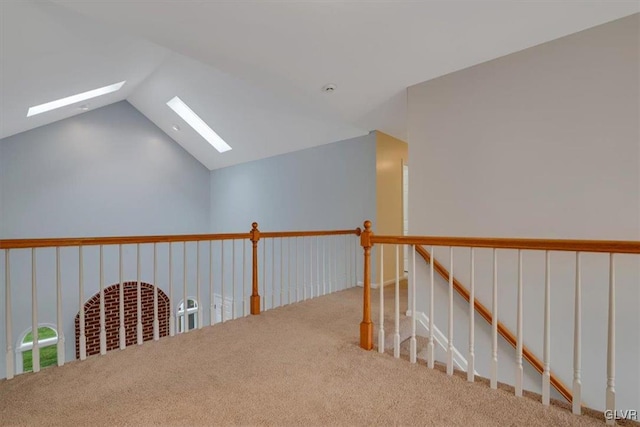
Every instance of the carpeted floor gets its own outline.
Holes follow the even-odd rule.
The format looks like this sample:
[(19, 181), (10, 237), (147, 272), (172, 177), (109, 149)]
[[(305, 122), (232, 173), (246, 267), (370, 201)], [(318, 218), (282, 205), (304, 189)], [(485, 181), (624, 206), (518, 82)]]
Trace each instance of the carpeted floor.
[(358, 332), (361, 319), (362, 289), (355, 288), (196, 331), (131, 348), (44, 370), (38, 374), (23, 374), (10, 381), (0, 381), (0, 425), (7, 425), (304, 425), (485, 425), (568, 426), (602, 425), (600, 420), (584, 416), (578, 417), (563, 409), (553, 406), (546, 408), (532, 398), (517, 398), (505, 390), (491, 390), (481, 382), (470, 384), (458, 376), (448, 377), (438, 370), (429, 370), (422, 364), (412, 364), (375, 351), (363, 351), (358, 346)]

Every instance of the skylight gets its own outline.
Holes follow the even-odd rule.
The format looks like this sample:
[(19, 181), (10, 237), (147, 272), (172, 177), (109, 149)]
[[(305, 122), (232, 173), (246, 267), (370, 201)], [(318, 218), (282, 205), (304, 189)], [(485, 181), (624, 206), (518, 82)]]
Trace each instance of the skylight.
[(113, 84), (71, 96), (46, 103), (29, 108), (27, 115), (27, 117), (42, 113), (89, 99), (110, 93), (117, 91), (124, 85), (126, 81), (123, 81), (118, 83)]
[(222, 153), (231, 150), (230, 146), (194, 112), (177, 96), (173, 98), (166, 104), (175, 112), (219, 152)]

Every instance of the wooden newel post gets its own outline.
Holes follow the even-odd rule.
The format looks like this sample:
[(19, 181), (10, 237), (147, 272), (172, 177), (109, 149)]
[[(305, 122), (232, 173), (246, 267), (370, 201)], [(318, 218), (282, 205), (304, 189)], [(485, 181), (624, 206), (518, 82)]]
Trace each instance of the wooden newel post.
[(371, 247), (372, 249), (371, 237), (373, 233), (371, 229), (372, 222), (368, 220), (364, 222), (364, 231), (362, 231), (360, 236), (361, 240), (361, 245), (364, 250), (364, 270), (363, 285), (364, 289), (363, 302), (363, 319), (360, 325), (360, 347), (366, 350), (373, 350), (373, 325), (371, 319), (371, 307), (370, 294), (371, 282), (370, 259)]
[(253, 222), (252, 227), (250, 240), (251, 240), (253, 248), (252, 255), (252, 294), (250, 298), (250, 311), (252, 315), (260, 315), (260, 296), (258, 290), (258, 243), (260, 239), (260, 233), (257, 222)]

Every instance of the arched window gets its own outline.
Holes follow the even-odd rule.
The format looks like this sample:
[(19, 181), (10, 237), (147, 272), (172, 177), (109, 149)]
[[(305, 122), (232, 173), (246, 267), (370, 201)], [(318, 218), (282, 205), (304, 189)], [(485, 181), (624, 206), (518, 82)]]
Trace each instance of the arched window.
[[(198, 328), (197, 319), (198, 305), (197, 300), (188, 297), (187, 302), (188, 330), (192, 330)], [(184, 323), (184, 318), (185, 314), (184, 309), (184, 300), (182, 300), (179, 305), (177, 310), (178, 330), (179, 333), (185, 332)]]
[[(42, 324), (38, 326), (38, 340), (37, 344), (39, 348), (40, 358), (40, 367), (43, 368), (57, 364), (57, 353), (58, 333), (53, 325)], [(32, 329), (30, 328), (22, 334), (16, 346), (16, 373), (28, 372), (33, 370), (33, 348), (34, 346)]]

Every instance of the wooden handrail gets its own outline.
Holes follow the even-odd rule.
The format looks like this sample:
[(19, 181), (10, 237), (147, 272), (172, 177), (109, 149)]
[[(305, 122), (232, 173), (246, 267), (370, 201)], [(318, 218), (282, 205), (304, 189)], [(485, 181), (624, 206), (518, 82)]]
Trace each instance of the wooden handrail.
[[(564, 383), (551, 372), (550, 381), (552, 386), (571, 404), (573, 398), (572, 393)], [(523, 345), (523, 356), (541, 375), (544, 370), (543, 362), (534, 355), (532, 351)], [(502, 322), (498, 321), (497, 329), (499, 334), (514, 348), (516, 348), (517, 342), (517, 338)], [(493, 318), (491, 311), (486, 307), (476, 298), (474, 298), (474, 306), (477, 312), (490, 324), (492, 324)], [(470, 292), (453, 276), (453, 288), (468, 302), (470, 302)], [(433, 261), (434, 270), (447, 281), (449, 281), (450, 273), (441, 263), (434, 259)], [(429, 252), (420, 245), (415, 245), (415, 250), (427, 263), (431, 263), (431, 256)]]
[(228, 233), (226, 234), (203, 234), (181, 235), (134, 236), (93, 237), (59, 238), (19, 239), (6, 239), (0, 240), (0, 249), (13, 249), (36, 248), (52, 247), (83, 246), (139, 244), (158, 243), (183, 242), (240, 239), (249, 239), (252, 233)]
[(347, 230), (337, 230), (315, 231), (295, 231), (273, 232), (261, 232), (260, 236), (263, 238), (271, 238), (294, 237), (308, 237), (319, 236), (342, 235), (353, 235), (360, 236), (361, 232), (360, 227), (355, 229)]
[[(130, 244), (166, 243), (175, 242), (212, 241), (238, 239), (251, 239), (253, 232), (245, 233), (201, 234), (179, 235), (133, 236), (82, 237), (62, 238), (11, 239), (0, 239), (0, 250), (6, 249), (44, 248), (49, 247), (88, 246)], [(260, 233), (260, 238), (325, 236), (334, 235), (360, 235), (360, 228), (348, 230), (306, 231), (264, 232)]]
[(537, 239), (511, 238), (475, 238), (432, 236), (391, 236), (374, 234), (370, 237), (372, 243), (438, 246), (449, 246), (483, 248), (510, 249), (535, 250), (564, 251), (587, 252), (640, 254), (640, 241), (592, 240)]

